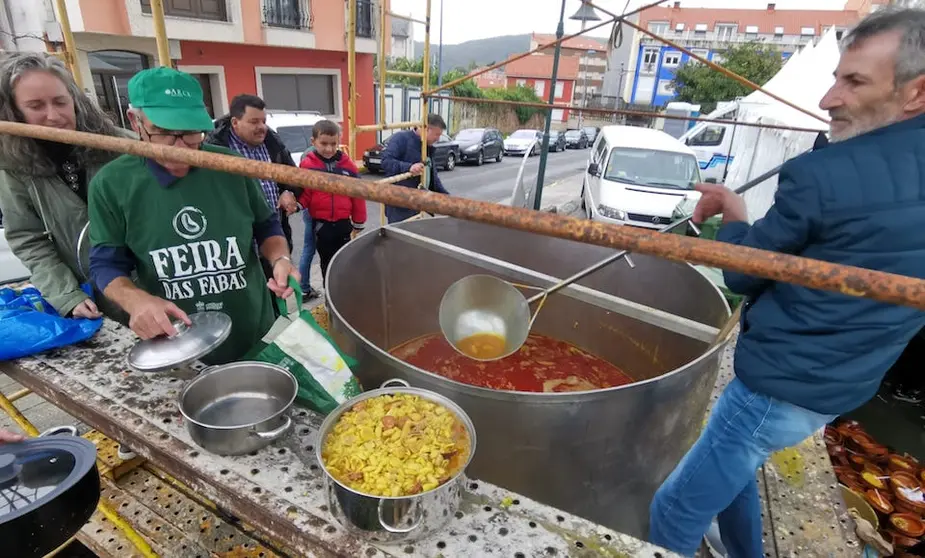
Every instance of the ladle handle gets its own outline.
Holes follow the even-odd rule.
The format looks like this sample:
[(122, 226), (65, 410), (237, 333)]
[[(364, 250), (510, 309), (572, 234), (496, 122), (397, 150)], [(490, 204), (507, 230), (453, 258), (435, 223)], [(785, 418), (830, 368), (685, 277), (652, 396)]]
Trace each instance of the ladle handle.
[[(550, 295), (598, 270), (626, 256), (629, 252), (625, 250), (621, 250), (611, 256), (592, 265), (582, 270), (552, 286), (542, 292), (535, 295), (527, 300), (528, 304), (531, 304)], [(773, 176), (779, 173), (783, 165), (780, 165), (768, 171), (746, 183), (734, 190), (734, 193), (741, 195)], [(693, 215), (688, 215), (661, 228), (657, 232), (668, 232), (688, 222), (692, 219)]]

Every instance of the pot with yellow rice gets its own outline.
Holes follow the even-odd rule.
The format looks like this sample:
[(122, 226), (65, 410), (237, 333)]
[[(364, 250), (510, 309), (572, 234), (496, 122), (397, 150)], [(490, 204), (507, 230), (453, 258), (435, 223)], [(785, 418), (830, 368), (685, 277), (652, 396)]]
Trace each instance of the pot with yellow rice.
[(317, 457), (325, 474), (326, 491), (330, 511), (337, 520), (353, 533), (378, 542), (391, 542), (421, 539), (442, 528), (456, 511), (465, 482), (464, 470), (471, 460), (476, 442), (474, 426), (464, 411), (449, 399), (430, 391), (410, 387), (402, 380), (389, 380), (381, 388), (364, 393), (344, 403), (327, 416), (320, 430), (320, 442), (316, 448)]

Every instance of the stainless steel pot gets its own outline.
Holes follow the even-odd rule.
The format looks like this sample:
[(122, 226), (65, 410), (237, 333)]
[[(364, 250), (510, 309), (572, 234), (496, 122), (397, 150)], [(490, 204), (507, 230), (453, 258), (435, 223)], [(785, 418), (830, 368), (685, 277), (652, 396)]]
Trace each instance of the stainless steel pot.
[(207, 451), (221, 455), (240, 455), (259, 450), (287, 433), (293, 423), (286, 413), (296, 397), (298, 386), (295, 377), (282, 367), (262, 362), (244, 361), (209, 368), (186, 385), (179, 397), (179, 408), (193, 441)]
[[(476, 449), (476, 434), (474, 425), (466, 413), (450, 399), (433, 392), (411, 387), (404, 380), (386, 380), (380, 389), (371, 390), (346, 401), (327, 416), (320, 429), (319, 441), (315, 449), (317, 460), (325, 474), (325, 490), (330, 511), (336, 520), (354, 535), (373, 541), (387, 543), (403, 541), (416, 541), (442, 529), (457, 510), (466, 480), (464, 471), (471, 461)], [(415, 395), (446, 407), (457, 415), (468, 430), (471, 443), (469, 459), (453, 478), (434, 489), (420, 494), (400, 497), (385, 497), (368, 495), (354, 490), (337, 481), (327, 469), (321, 455), (326, 437), (342, 414), (361, 401), (382, 395), (399, 393)], [(388, 387), (395, 384), (402, 387)]]
[[(628, 318), (561, 292), (548, 298), (533, 327), (534, 332), (568, 342), (617, 365), (638, 382), (610, 389), (567, 393), (530, 393), (493, 390), (457, 382), (406, 363), (389, 355), (388, 350), (422, 335), (439, 333), (438, 304), (449, 286), (464, 276), (487, 272), (483, 268), (435, 250), (408, 243), (386, 229), (382, 234), (362, 235), (337, 252), (329, 268), (326, 294), (332, 334), (339, 347), (359, 361), (351, 369), (363, 385), (378, 385), (387, 378), (399, 378), (452, 399), (468, 413), (480, 435), (480, 448), (467, 474), (626, 533), (643, 538), (648, 530), (648, 508), (653, 494), (698, 436), (714, 383), (723, 346), (711, 347), (706, 343)], [(635, 267), (615, 263), (581, 280), (578, 284), (720, 328), (730, 312), (719, 290), (690, 265), (634, 253)], [(613, 254), (610, 249), (450, 218), (435, 218), (397, 224), (399, 228), (561, 279)], [(508, 280), (546, 286), (528, 277), (491, 269), (491, 273)]]

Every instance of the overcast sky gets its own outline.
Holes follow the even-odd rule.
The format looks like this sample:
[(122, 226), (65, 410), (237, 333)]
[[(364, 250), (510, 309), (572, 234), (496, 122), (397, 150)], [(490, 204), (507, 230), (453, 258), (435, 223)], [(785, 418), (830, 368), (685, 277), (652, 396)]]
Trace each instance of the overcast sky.
[[(445, 12), (443, 23), (443, 39), (445, 44), (454, 44), (470, 40), (505, 35), (513, 35), (534, 32), (555, 33), (561, 6), (560, 0), (442, 0)], [(769, 0), (682, 0), (682, 7), (728, 7), (765, 9)], [(776, 0), (778, 9), (842, 9), (846, 0)], [(424, 19), (426, 0), (391, 0), (393, 11)], [(436, 45), (439, 41), (441, 0), (431, 0), (432, 4), (432, 29), (431, 44)], [(567, 20), (580, 7), (580, 0), (566, 0), (566, 33), (572, 33), (580, 30), (580, 23)], [(597, 0), (596, 4), (615, 13), (622, 13), (627, 0)], [(423, 25), (416, 25), (415, 40), (422, 41), (424, 33)], [(648, 3), (653, 0), (630, 0), (630, 9)], [(609, 36), (609, 28), (605, 27), (592, 35)], [(664, 5), (670, 5), (675, 0), (671, 0)]]

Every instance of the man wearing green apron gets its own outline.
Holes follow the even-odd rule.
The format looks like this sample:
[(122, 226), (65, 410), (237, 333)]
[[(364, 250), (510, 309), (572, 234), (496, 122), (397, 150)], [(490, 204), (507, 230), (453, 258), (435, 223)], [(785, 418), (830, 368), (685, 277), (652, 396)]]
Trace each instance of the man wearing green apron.
[[(256, 179), (170, 162), (124, 154), (101, 169), (90, 184), (89, 202), (91, 253), (91, 277), (103, 293), (130, 314), (129, 327), (143, 339), (176, 334), (171, 318), (190, 324), (188, 313), (219, 310), (232, 318), (232, 330), (227, 340), (203, 360), (210, 365), (242, 358), (268, 330), (274, 321), (269, 290), (281, 297), (289, 296), (288, 277), (300, 278), (289, 257), (278, 214), (269, 207)], [(232, 155), (231, 150), (203, 144), (204, 133), (214, 126), (204, 106), (201, 87), (194, 77), (170, 68), (161, 67), (138, 72), (128, 84), (130, 121), (143, 142)], [(256, 242), (262, 256), (272, 264), (273, 278), (267, 281), (253, 247)], [(128, 278), (134, 269), (138, 275), (137, 285)]]

